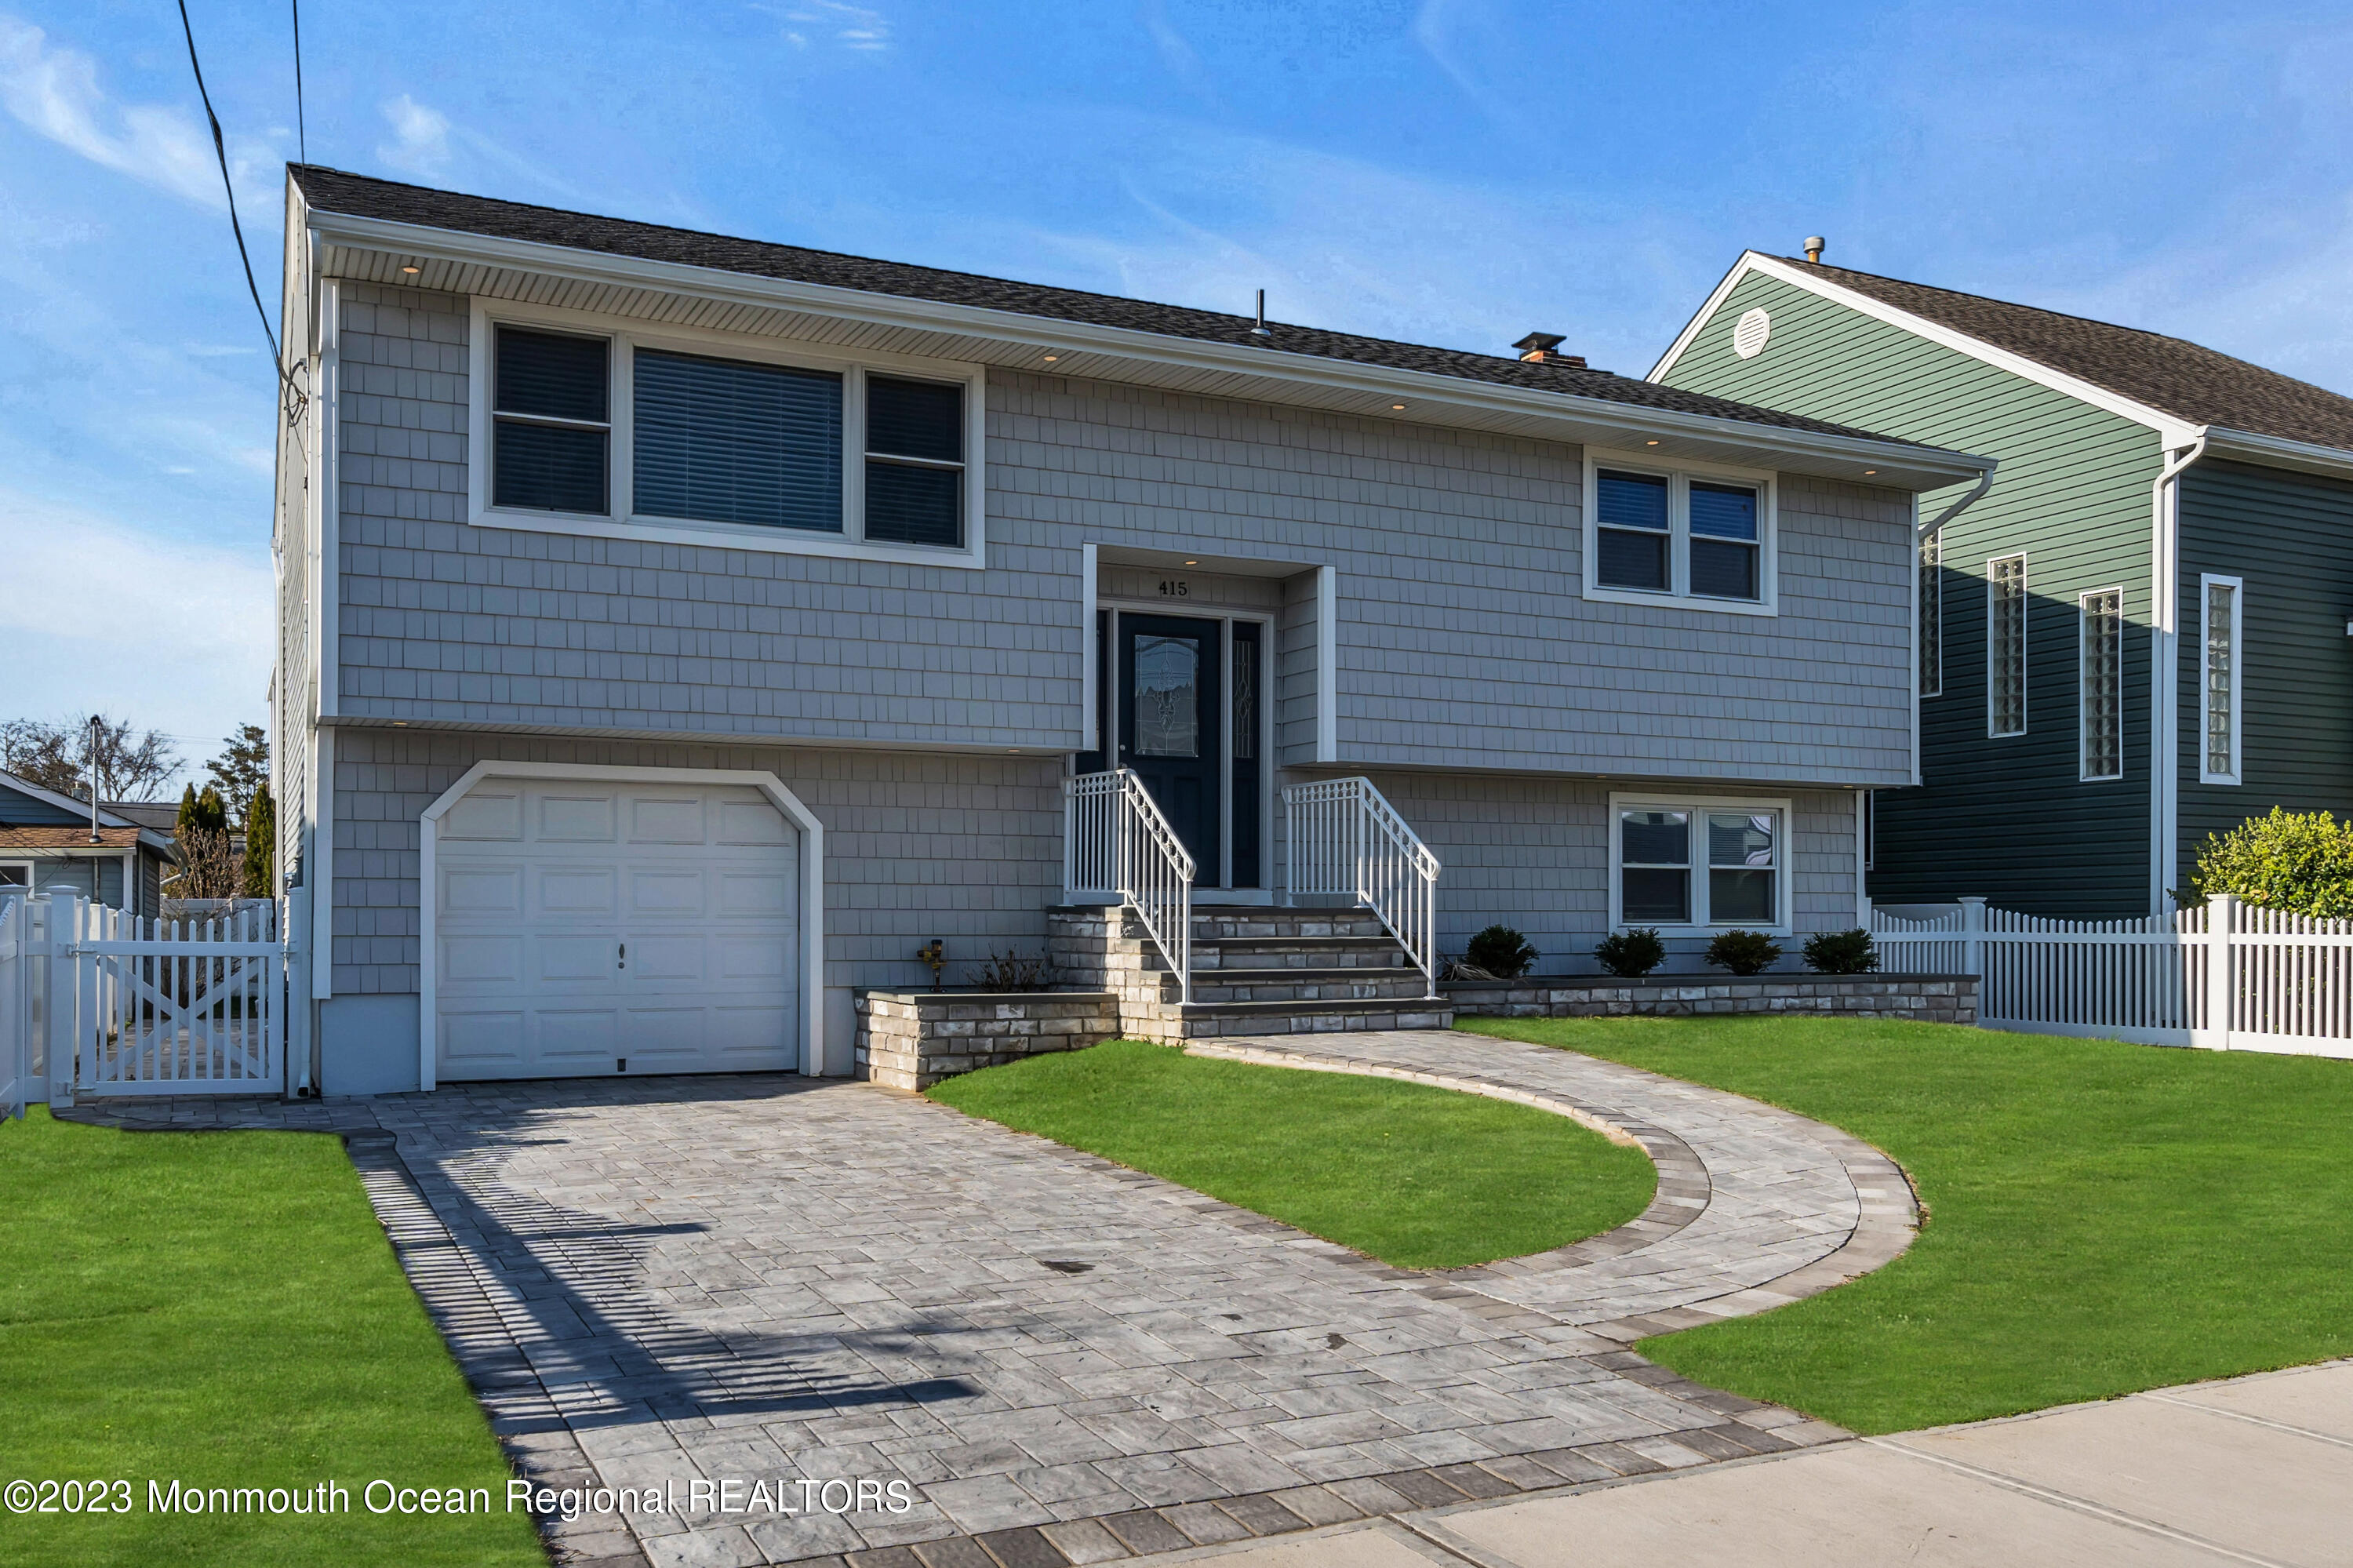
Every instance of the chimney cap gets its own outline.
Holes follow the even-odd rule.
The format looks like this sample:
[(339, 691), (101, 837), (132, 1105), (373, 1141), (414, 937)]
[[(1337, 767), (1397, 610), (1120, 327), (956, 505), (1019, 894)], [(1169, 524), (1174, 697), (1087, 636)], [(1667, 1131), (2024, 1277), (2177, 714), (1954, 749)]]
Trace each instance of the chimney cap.
[(1546, 355), (1565, 340), (1564, 334), (1538, 332), (1531, 332), (1513, 345), (1525, 357)]

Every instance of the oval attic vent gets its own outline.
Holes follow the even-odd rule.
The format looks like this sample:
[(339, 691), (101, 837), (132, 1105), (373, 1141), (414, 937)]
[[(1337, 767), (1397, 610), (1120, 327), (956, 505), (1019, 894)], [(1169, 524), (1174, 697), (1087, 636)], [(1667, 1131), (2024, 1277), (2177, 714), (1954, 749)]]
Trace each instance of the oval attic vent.
[(1768, 313), (1764, 308), (1751, 308), (1737, 320), (1733, 335), (1733, 345), (1736, 355), (1742, 359), (1753, 358), (1765, 348), (1770, 333), (1770, 320)]

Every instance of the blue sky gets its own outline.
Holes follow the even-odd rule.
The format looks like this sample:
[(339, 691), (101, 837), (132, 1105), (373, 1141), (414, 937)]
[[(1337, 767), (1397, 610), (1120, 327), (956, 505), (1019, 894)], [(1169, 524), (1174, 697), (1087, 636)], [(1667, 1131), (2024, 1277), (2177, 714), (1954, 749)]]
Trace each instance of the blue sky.
[[(1499, 353), (1532, 327), (1562, 333), (1598, 366), (1641, 374), (1744, 246), (1788, 252), (1819, 231), (1836, 262), (2168, 331), (2352, 393), (2353, 15), (2340, 5), (1609, 5), (1114, 3), (1071, 5), (793, 0), (367, 6), (312, 0), (304, 11), (308, 152), (315, 162), (455, 188), (919, 262), (1238, 311), (1263, 286), (1278, 318)], [(0, 635), (9, 652), (0, 717), (107, 709), (185, 737), (193, 758), (262, 708), (270, 651), (270, 381), (169, 0), (0, 1)], [(298, 143), (287, 5), (190, 1), (267, 301), (277, 297), (280, 165)]]

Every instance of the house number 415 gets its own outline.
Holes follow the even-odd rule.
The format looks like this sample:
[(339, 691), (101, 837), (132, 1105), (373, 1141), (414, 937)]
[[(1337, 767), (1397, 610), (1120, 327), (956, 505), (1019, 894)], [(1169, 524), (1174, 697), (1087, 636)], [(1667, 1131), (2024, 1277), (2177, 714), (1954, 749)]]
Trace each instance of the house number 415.
[(1158, 585), (1158, 591), (1162, 597), (1184, 598), (1189, 597), (1189, 583), (1182, 579), (1161, 580)]

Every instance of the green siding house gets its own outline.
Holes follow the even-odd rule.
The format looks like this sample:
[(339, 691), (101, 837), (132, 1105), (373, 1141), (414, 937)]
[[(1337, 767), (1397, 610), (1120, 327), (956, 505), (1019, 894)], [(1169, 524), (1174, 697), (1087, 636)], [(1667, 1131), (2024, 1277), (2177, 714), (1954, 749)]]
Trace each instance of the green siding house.
[(2133, 916), (2170, 906), (2207, 835), (2277, 805), (2353, 812), (2353, 400), (2179, 339), (1821, 264), (1747, 252), (1649, 373), (1652, 382), (1997, 458), (1989, 485), (1920, 496), (1921, 570), (1917, 586), (1919, 783), (1876, 795), (1870, 892), (1879, 902), (1911, 905), (1973, 895), (2029, 913), (2090, 918)]

